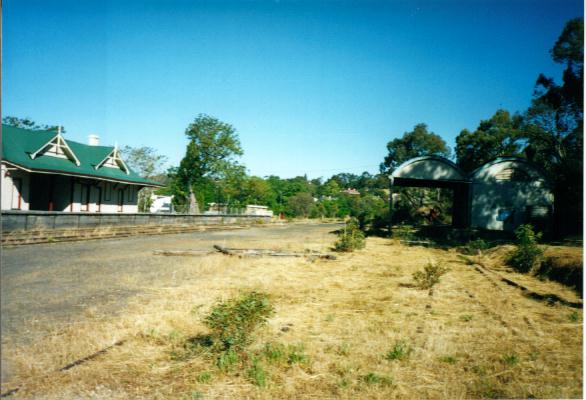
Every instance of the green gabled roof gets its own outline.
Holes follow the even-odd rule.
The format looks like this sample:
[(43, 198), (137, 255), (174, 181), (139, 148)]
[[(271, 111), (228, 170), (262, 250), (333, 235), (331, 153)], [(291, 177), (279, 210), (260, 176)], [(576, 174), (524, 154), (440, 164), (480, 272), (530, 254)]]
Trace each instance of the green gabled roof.
[(58, 134), (54, 131), (40, 131), (24, 129), (2, 124), (2, 160), (21, 168), (35, 172), (52, 172), (58, 174), (71, 175), (150, 186), (162, 186), (161, 184), (141, 177), (135, 172), (130, 169), (128, 174), (120, 169), (104, 167), (96, 169), (97, 165), (107, 157), (115, 148), (110, 146), (92, 146), (69, 140), (64, 140), (81, 163), (78, 167), (72, 160), (44, 155), (38, 156), (33, 160), (30, 156), (54, 138)]

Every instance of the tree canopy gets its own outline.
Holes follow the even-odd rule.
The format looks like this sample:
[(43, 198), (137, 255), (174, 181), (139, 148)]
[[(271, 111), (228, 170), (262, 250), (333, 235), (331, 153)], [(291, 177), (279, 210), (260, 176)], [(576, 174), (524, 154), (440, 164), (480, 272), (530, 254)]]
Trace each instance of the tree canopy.
[(189, 195), (190, 187), (201, 185), (226, 176), (233, 167), (237, 164), (235, 158), (243, 153), (237, 134), (233, 126), (208, 115), (200, 114), (195, 119), (186, 129), (185, 134), (189, 140), (184, 158), (181, 161), (175, 176), (175, 191), (178, 196), (185, 198)]
[(538, 77), (531, 106), (525, 114), (526, 136), (529, 143), (529, 157), (544, 168), (554, 183), (555, 212), (557, 233), (568, 232), (581, 232), (583, 217), (583, 84), (584, 73), (583, 62), (583, 18), (568, 21), (551, 52), (553, 60), (565, 66), (561, 84), (557, 84), (553, 78), (546, 77), (542, 74)]
[[(13, 126), (19, 128), (34, 130), (51, 130), (58, 131), (58, 125), (54, 125), (38, 124), (34, 121), (28, 117), (22, 118), (11, 116), (6, 116), (2, 118), (2, 123), (8, 125)], [(65, 129), (61, 125), (61, 133), (66, 133)]]
[(471, 132), (466, 129), (462, 130), (456, 139), (456, 152), (457, 163), (463, 170), (469, 172), (498, 157), (505, 156), (522, 156), (523, 145), (521, 132), (522, 118), (519, 114), (511, 117), (510, 112), (500, 109), (490, 119), (481, 121), (478, 127), (475, 131)]
[(438, 135), (432, 132), (428, 132), (426, 124), (420, 123), (415, 126), (413, 131), (404, 133), (402, 137), (388, 142), (387, 147), (388, 153), (380, 167), (381, 172), (387, 173), (391, 172), (402, 163), (412, 158), (421, 156), (432, 155), (436, 155), (446, 157), (450, 157), (450, 150), (443, 139)]
[(162, 166), (167, 160), (166, 156), (158, 154), (156, 149), (147, 146), (137, 147), (125, 146), (120, 150), (123, 155), (125, 161), (129, 166), (129, 167), (145, 178), (149, 178), (151, 179), (162, 174)]

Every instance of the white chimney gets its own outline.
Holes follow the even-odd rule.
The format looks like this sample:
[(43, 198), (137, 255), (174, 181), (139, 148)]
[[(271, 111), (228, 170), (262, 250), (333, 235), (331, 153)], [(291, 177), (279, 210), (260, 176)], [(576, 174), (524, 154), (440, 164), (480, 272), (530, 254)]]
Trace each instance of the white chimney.
[(91, 146), (98, 146), (99, 144), (99, 136), (95, 134), (92, 134), (88, 135), (88, 144)]

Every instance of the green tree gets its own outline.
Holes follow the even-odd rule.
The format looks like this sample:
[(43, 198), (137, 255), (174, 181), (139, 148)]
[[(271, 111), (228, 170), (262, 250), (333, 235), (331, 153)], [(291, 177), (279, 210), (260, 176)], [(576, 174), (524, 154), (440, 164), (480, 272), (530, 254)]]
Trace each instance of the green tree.
[(292, 216), (306, 218), (310, 215), (311, 211), (314, 206), (314, 200), (311, 194), (306, 192), (301, 192), (292, 196), (288, 199), (287, 206), (287, 213)]
[(151, 179), (162, 174), (162, 168), (168, 159), (166, 156), (158, 154), (156, 149), (144, 146), (138, 147), (125, 146), (120, 150), (127, 165), (142, 177)]
[[(139, 147), (124, 146), (121, 150), (124, 160), (129, 167), (143, 177), (165, 184), (167, 180), (162, 170), (163, 165), (167, 160), (166, 156), (158, 154), (156, 150), (147, 146)], [(138, 208), (139, 212), (148, 212), (152, 203), (151, 196), (156, 190), (152, 188), (146, 187), (139, 191), (138, 196)]]
[(244, 196), (246, 204), (268, 205), (271, 201), (274, 196), (269, 185), (266, 181), (259, 177), (251, 176), (246, 181), (244, 191)]
[(339, 173), (333, 176), (328, 180), (330, 181), (332, 180), (336, 182), (341, 189), (354, 188), (357, 186), (359, 180), (359, 176), (351, 173)]
[(446, 157), (450, 157), (450, 150), (443, 139), (433, 132), (428, 132), (426, 124), (420, 123), (414, 127), (413, 131), (404, 133), (402, 137), (388, 142), (387, 147), (388, 153), (380, 167), (381, 173), (390, 173), (402, 163), (412, 158), (421, 156), (434, 155)]
[(226, 174), (236, 163), (235, 157), (243, 154), (236, 130), (232, 126), (213, 117), (201, 113), (187, 128), (185, 133), (189, 141), (185, 155), (180, 164), (176, 174), (175, 190), (176, 201), (186, 203), (190, 194), (190, 188), (196, 194), (199, 187), (208, 184), (212, 180), (222, 179)]
[(358, 198), (351, 212), (351, 215), (357, 218), (360, 230), (365, 230), (372, 224), (375, 219), (383, 217), (388, 211), (388, 206), (385, 200), (377, 196), (367, 194)]
[[(55, 125), (38, 124), (28, 117), (22, 118), (11, 116), (6, 116), (2, 118), (2, 124), (9, 125), (14, 127), (27, 129), (32, 130), (50, 130), (57, 131), (59, 126)], [(66, 133), (65, 129), (61, 126), (61, 133)]]
[(502, 156), (523, 156), (522, 149), (523, 145), (522, 136), (522, 117), (518, 115), (511, 116), (509, 112), (501, 109), (496, 112), (490, 119), (481, 121), (477, 129), (473, 133), (466, 129), (462, 130), (456, 139), (456, 150), (457, 164), (465, 171), (470, 172), (489, 161)]
[(324, 183), (321, 187), (320, 193), (318, 193), (322, 196), (333, 197), (335, 197), (340, 194), (341, 188), (337, 181), (333, 179), (330, 179)]
[(561, 84), (557, 84), (553, 79), (540, 75), (537, 80), (532, 105), (525, 114), (526, 128), (526, 137), (530, 143), (527, 152), (528, 157), (546, 170), (554, 184), (555, 212), (555, 226), (558, 234), (569, 233), (581, 233), (583, 216), (583, 74), (584, 45), (583, 40), (584, 32), (583, 21), (580, 17), (569, 21), (551, 51), (553, 60), (565, 66)]

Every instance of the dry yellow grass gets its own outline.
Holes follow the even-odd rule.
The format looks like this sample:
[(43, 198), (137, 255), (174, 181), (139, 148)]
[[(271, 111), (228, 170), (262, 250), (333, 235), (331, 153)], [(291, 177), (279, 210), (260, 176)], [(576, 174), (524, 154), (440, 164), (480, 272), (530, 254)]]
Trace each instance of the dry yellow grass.
[[(103, 318), (88, 308), (80, 321), (26, 346), (4, 343), (4, 354), (14, 369), (11, 381), (3, 384), (3, 390), (24, 384), (14, 398), (62, 399), (67, 398), (117, 399), (138, 398), (371, 398), (378, 399), (433, 398), (582, 398), (582, 311), (559, 305), (550, 306), (524, 296), (519, 289), (506, 285), (490, 274), (507, 274), (535, 291), (553, 293), (570, 301), (577, 300), (573, 292), (557, 284), (503, 271), (496, 256), (484, 255), (488, 273), (483, 274), (462, 262), (454, 251), (405, 246), (386, 239), (368, 238), (366, 250), (340, 255), (337, 261), (308, 262), (304, 259), (278, 258), (239, 259), (218, 255), (189, 258), (162, 258), (174, 267), (174, 280), (165, 287), (142, 287), (144, 294), (133, 298), (120, 315)], [(201, 321), (214, 303), (248, 289), (269, 293), (277, 314), (259, 331), (250, 351), (258, 351), (267, 343), (302, 344), (308, 361), (292, 365), (264, 365), (269, 381), (264, 389), (253, 385), (244, 372), (223, 373), (206, 357), (174, 358), (173, 354), (187, 338), (208, 332)], [(412, 287), (412, 274), (432, 260), (450, 268), (432, 294)], [(306, 236), (271, 244), (271, 248), (327, 250), (335, 238)], [(60, 367), (122, 339), (127, 341), (104, 355), (64, 372), (56, 372)], [(398, 342), (411, 351), (402, 359), (392, 360), (385, 357)], [(120, 281), (130, 288), (137, 288), (132, 276), (122, 276)], [(198, 379), (205, 371), (211, 379)]]

